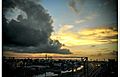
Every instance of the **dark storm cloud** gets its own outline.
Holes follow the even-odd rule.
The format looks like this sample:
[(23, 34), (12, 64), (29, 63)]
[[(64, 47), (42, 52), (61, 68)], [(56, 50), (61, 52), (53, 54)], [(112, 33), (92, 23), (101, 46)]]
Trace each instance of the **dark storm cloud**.
[[(3, 19), (3, 50), (6, 51), (13, 51), (25, 53), (27, 52), (34, 53), (55, 53), (66, 54), (70, 54), (70, 51), (67, 49), (62, 49), (60, 48), (64, 45), (57, 40), (51, 40), (50, 38), (51, 34), (53, 31), (53, 29), (51, 25), (53, 22), (50, 15), (46, 12), (46, 10), (39, 4), (35, 4), (37, 3), (33, 0), (7, 0), (3, 1)], [(8, 22), (10, 23), (7, 22), (6, 13), (13, 13), (15, 12), (10, 12), (7, 10), (11, 9), (15, 9), (15, 8), (19, 9), (26, 13), (27, 17), (28, 18), (24, 19), (22, 14), (18, 15), (16, 20), (12, 20)], [(9, 4), (10, 2), (10, 6)]]
[[(42, 43), (36, 46), (18, 46), (14, 45), (6, 46), (3, 48), (6, 50), (19, 52), (17, 53), (52, 53), (65, 54), (70, 54), (72, 53), (68, 50), (70, 49), (60, 49), (61, 45), (62, 46), (61, 42), (60, 44), (58, 40), (54, 40), (54, 42), (51, 42), (50, 44), (50, 42), (46, 44), (47, 43), (43, 44)], [(58, 43), (59, 43), (59, 44), (58, 45)]]

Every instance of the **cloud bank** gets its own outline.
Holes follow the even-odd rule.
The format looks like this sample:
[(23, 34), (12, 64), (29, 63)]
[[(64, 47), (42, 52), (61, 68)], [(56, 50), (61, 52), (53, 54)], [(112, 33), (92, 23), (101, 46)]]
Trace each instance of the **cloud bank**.
[[(68, 50), (70, 49), (62, 49), (63, 44), (61, 44), (58, 40), (54, 40), (50, 39), (51, 33), (53, 32), (53, 28), (51, 24), (53, 23), (51, 17), (42, 6), (33, 0), (4, 0), (3, 3), (3, 37), (3, 51), (13, 51), (23, 53), (53, 53), (66, 54), (70, 54), (72, 53)], [(20, 9), (18, 10), (16, 14), (15, 11), (13, 11), (17, 9)], [(17, 18), (13, 19), (15, 18), (11, 18), (15, 16)]]

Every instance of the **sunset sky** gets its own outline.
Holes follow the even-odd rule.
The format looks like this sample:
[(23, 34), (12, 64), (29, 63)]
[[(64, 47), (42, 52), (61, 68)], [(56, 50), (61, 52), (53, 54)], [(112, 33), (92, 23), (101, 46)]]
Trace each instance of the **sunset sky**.
[[(87, 56), (91, 58), (97, 59), (100, 58), (104, 59), (111, 58), (115, 58), (117, 53), (118, 48), (117, 45), (118, 40), (117, 37), (118, 33), (117, 28), (117, 0), (40, 0), (42, 1), (36, 0), (36, 2), (44, 7), (47, 11), (53, 20), (52, 26), (54, 31), (52, 33), (50, 37), (53, 40), (59, 40), (60, 43), (65, 44), (60, 48), (65, 48), (69, 49), (72, 54), (67, 54), (70, 56)], [(13, 52), (6, 51), (4, 55), (11, 56), (24, 56), (35, 57), (42, 56), (45, 54), (43, 53), (21, 53)], [(13, 13), (16, 15), (12, 15), (11, 13), (11, 17), (8, 13), (6, 16), (9, 20), (12, 19), (16, 19), (17, 13)], [(58, 54), (57, 55), (53, 53), (51, 54), (47, 53), (48, 55), (57, 56), (64, 56), (66, 55)]]

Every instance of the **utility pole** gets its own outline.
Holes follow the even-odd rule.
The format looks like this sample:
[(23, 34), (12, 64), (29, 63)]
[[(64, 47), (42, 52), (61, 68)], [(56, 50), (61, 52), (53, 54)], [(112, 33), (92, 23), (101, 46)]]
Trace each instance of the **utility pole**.
[[(45, 56), (45, 60), (47, 61), (47, 53)], [(45, 77), (46, 77), (46, 67), (45, 69)]]
[(45, 58), (47, 61), (47, 54), (45, 54)]
[(86, 57), (86, 77), (88, 77), (88, 57)]
[(88, 57), (81, 57), (81, 61), (83, 62), (84, 70), (84, 77), (88, 77)]
[(46, 70), (45, 72), (45, 77), (46, 77)]

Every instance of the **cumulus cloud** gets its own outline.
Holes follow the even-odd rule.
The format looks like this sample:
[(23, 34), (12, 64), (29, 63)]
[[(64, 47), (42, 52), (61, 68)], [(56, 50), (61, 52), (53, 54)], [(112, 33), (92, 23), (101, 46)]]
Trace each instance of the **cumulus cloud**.
[(85, 23), (89, 21), (94, 20), (98, 15), (95, 13), (94, 13), (90, 15), (85, 17), (82, 19), (76, 20), (75, 23), (78, 24)]
[(73, 11), (78, 14), (80, 14), (80, 10), (81, 10), (85, 2), (85, 0), (70, 0), (68, 6), (69, 4), (69, 8)]
[(64, 32), (69, 31), (75, 26), (71, 25), (66, 25), (68, 24), (64, 25), (60, 28), (59, 32)]
[(76, 6), (76, 1), (72, 0), (71, 0), (69, 4), (70, 8), (77, 13), (78, 13), (78, 10)]
[[(68, 54), (72, 53), (68, 50), (70, 49), (62, 49), (60, 48), (64, 45), (57, 40), (54, 40), (50, 39), (51, 34), (53, 31), (53, 26), (51, 25), (53, 22), (50, 15), (46, 12), (46, 10), (39, 4), (35, 4), (37, 3), (33, 0), (6, 0), (4, 1), (3, 2), (3, 21), (3, 50), (6, 51), (13, 51), (25, 53), (57, 53), (64, 54)], [(12, 9), (13, 10), (19, 9), (19, 12), (15, 13), (15, 11), (8, 11)], [(13, 13), (12, 15), (15, 15), (16, 18), (11, 18), (11, 13)], [(27, 16), (24, 18), (25, 14)], [(10, 20), (9, 21), (9, 22), (6, 21)], [(22, 15), (21, 13), (22, 11)]]
[(86, 22), (88, 20), (82, 19), (80, 20), (76, 20), (75, 23), (77, 23), (77, 24)]

